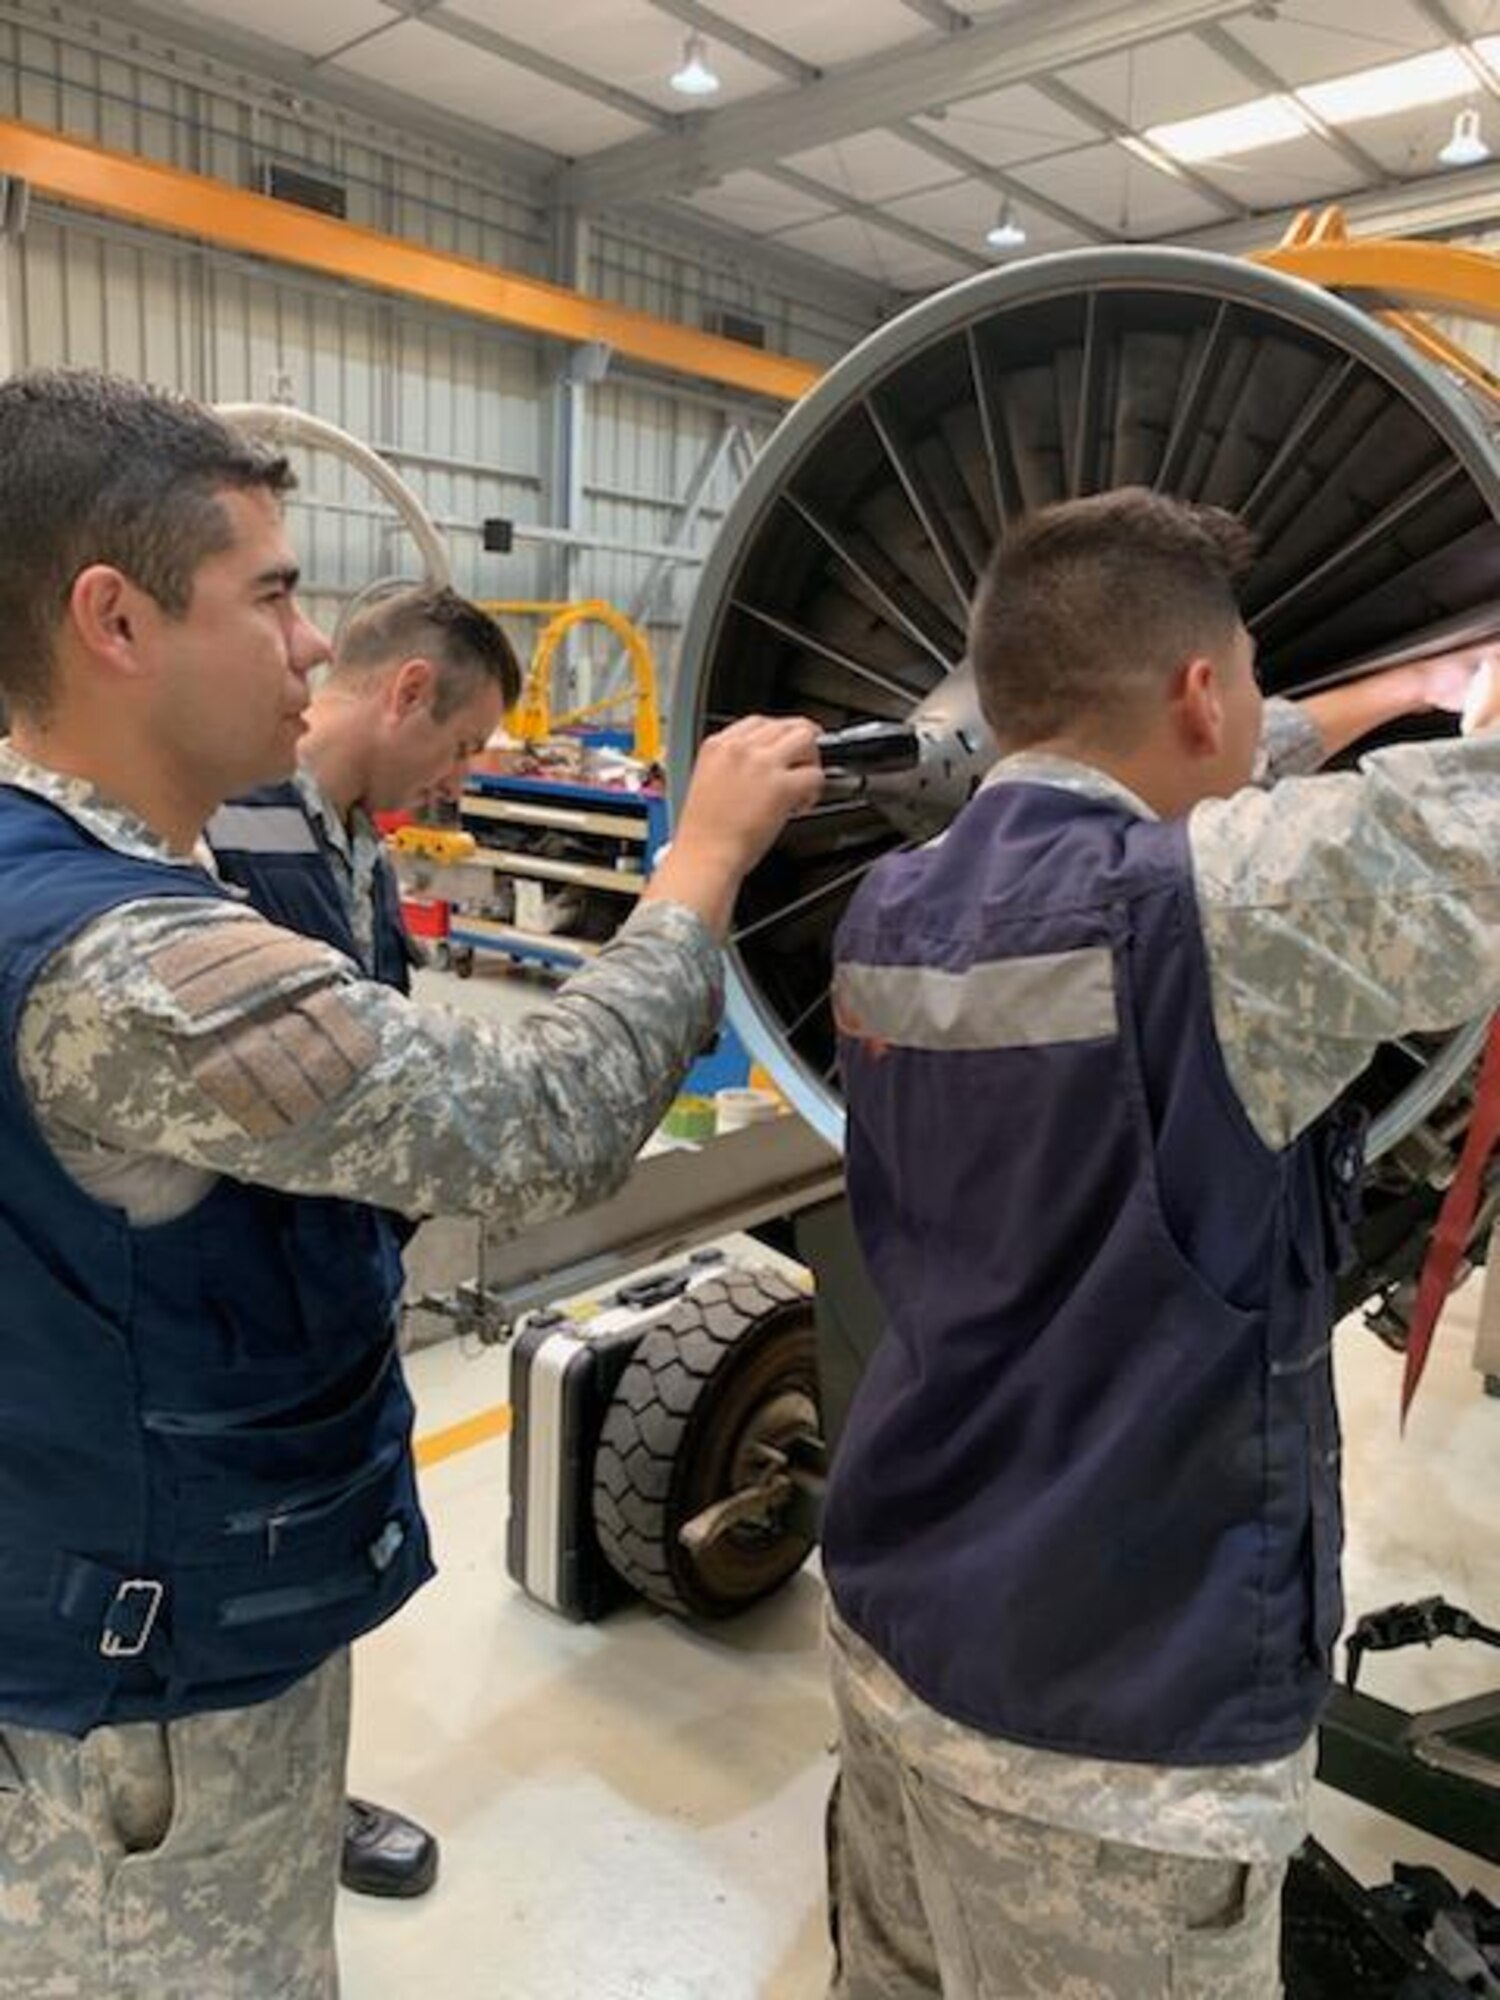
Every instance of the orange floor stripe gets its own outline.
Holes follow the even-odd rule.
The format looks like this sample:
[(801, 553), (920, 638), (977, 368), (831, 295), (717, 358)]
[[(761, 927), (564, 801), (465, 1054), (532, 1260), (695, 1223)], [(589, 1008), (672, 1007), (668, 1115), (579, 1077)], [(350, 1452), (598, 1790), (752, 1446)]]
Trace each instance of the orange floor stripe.
[(511, 1429), (513, 1418), (511, 1407), (503, 1403), (460, 1422), (418, 1438), (414, 1445), (417, 1466), (424, 1469), (483, 1443), (505, 1436)]

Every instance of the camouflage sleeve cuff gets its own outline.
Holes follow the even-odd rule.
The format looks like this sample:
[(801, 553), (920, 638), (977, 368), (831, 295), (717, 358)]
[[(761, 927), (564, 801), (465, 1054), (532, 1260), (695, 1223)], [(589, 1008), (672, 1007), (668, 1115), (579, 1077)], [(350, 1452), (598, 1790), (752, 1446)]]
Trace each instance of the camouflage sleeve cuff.
[(606, 957), (622, 945), (657, 940), (688, 956), (714, 995), (715, 1008), (722, 1004), (723, 980), (723, 953), (718, 941), (697, 913), (686, 905), (668, 901), (652, 901), (639, 905), (599, 954)]
[(1307, 775), (1318, 771), (1327, 760), (1327, 750), (1319, 728), (1296, 702), (1273, 696), (1264, 703), (1261, 737), (1257, 755), (1255, 782), (1266, 787), (1290, 776)]

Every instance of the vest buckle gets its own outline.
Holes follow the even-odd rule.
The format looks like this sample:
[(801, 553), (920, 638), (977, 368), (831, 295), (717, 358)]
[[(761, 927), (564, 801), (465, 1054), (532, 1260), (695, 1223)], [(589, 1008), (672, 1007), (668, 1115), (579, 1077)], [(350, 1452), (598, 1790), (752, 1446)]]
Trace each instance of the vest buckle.
[(105, 1616), (99, 1651), (105, 1658), (132, 1659), (141, 1656), (148, 1644), (164, 1597), (165, 1587), (161, 1581), (147, 1578), (127, 1578), (119, 1584)]

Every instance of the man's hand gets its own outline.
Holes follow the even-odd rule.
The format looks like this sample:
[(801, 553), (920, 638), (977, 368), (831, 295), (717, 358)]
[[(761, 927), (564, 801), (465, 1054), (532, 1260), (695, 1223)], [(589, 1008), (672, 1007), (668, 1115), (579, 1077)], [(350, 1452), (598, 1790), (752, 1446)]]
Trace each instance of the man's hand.
[(643, 899), (671, 900), (689, 905), (716, 933), (724, 934), (741, 880), (771, 846), (789, 817), (816, 804), (823, 786), (823, 770), (817, 754), (818, 725), (808, 719), (747, 716), (703, 740), (669, 850), (653, 873)]
[(1471, 647), (1415, 663), (1405, 671), (1410, 675), (1413, 687), (1413, 707), (1435, 709), (1459, 715), (1464, 711), (1478, 669), (1487, 656), (1486, 649)]
[(1437, 710), (1464, 715), (1479, 666), (1494, 648), (1491, 641), (1435, 655), (1352, 680), (1299, 700), (1297, 705), (1317, 727), (1330, 757), (1374, 730), (1401, 717)]
[(1480, 660), (1470, 679), (1461, 708), (1461, 730), (1465, 736), (1493, 730), (1500, 722), (1500, 676), (1494, 656), (1486, 654)]

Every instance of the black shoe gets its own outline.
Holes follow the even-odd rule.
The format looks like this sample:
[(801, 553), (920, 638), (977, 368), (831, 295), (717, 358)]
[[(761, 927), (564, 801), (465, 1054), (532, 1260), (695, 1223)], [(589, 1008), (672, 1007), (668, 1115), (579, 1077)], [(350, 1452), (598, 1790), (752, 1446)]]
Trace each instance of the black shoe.
[(413, 1898), (425, 1894), (435, 1882), (440, 1848), (435, 1837), (415, 1822), (394, 1811), (349, 1796), (346, 1805), (340, 1876), (343, 1886), (356, 1893), (380, 1897)]

